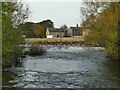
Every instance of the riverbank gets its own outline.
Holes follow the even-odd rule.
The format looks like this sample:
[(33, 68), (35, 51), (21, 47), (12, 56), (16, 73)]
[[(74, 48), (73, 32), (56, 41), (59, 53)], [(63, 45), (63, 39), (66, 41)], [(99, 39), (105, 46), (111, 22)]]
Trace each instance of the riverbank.
[(53, 45), (57, 46), (62, 45), (75, 46), (79, 45), (92, 46), (100, 46), (97, 44), (88, 44), (84, 42), (84, 37), (68, 37), (70, 38), (66, 37), (68, 38), (60, 38), (62, 39), (58, 38), (27, 38), (25, 39), (25, 43), (30, 44), (35, 44), (39, 45), (37, 44), (42, 45)]
[(33, 43), (37, 42), (46, 43), (64, 43), (64, 42), (68, 43), (79, 42), (83, 42), (84, 41), (84, 37), (66, 37), (62, 38), (27, 38), (24, 40), (28, 43)]

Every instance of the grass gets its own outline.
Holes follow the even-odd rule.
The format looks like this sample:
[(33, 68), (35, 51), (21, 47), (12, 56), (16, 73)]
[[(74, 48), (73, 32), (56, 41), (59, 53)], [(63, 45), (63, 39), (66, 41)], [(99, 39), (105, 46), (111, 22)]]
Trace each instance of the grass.
[(66, 38), (61, 38), (61, 41), (60, 38), (26, 38), (25, 41), (26, 43), (33, 44), (33, 45), (36, 44), (42, 44), (40, 45), (45, 44), (77, 44), (89, 46), (98, 46), (100, 45), (93, 43), (94, 44), (90, 44), (86, 42), (84, 42), (84, 38), (82, 37), (64, 37)]
[(57, 43), (80, 43), (84, 41), (84, 38), (82, 37), (73, 37), (75, 38), (68, 37), (70, 38), (67, 37), (65, 38), (60, 38), (62, 39), (58, 38), (27, 38), (25, 39), (26, 43), (36, 43), (43, 44), (47, 44), (54, 43), (52, 44)]

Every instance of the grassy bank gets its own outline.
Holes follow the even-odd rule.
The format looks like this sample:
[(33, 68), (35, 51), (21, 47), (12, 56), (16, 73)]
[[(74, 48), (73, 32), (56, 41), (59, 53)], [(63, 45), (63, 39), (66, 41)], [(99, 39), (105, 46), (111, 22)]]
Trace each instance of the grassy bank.
[(45, 44), (49, 43), (47, 44), (52, 43), (80, 43), (84, 41), (84, 38), (82, 37), (77, 37), (71, 38), (72, 37), (68, 38), (60, 38), (62, 39), (58, 38), (27, 38), (25, 39), (26, 43), (37, 43), (41, 44), (39, 43), (44, 44), (45, 42)]
[(89, 46), (100, 46), (98, 44), (92, 43), (94, 44), (84, 42), (84, 38), (82, 37), (73, 37), (75, 38), (68, 37), (70, 38), (66, 37), (68, 38), (61, 38), (61, 41), (60, 38), (26, 38), (25, 41), (26, 43), (33, 44), (68, 44), (72, 45), (73, 44), (77, 44)]

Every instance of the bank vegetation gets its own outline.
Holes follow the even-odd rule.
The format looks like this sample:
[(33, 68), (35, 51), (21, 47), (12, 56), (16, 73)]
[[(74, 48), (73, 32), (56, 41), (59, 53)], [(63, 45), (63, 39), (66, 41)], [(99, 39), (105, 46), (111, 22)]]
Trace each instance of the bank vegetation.
[(119, 57), (119, 50), (120, 40), (118, 36), (120, 29), (120, 2), (85, 2), (83, 3), (84, 7), (81, 8), (81, 11), (83, 15), (83, 21), (82, 26), (87, 30), (88, 34), (88, 35), (85, 36), (85, 42), (90, 43), (98, 43), (100, 46), (105, 47), (106, 50), (109, 58), (113, 60), (119, 60), (118, 55)]

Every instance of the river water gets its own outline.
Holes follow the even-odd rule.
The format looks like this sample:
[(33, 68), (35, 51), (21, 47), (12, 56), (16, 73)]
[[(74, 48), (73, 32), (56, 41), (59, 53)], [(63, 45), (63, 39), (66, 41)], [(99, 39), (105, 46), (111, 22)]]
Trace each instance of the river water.
[(107, 55), (104, 49), (105, 48), (97, 47), (96, 47), (76, 46), (43, 46), (47, 49), (47, 53), (44, 54), (44, 55), (32, 57), (31, 56), (27, 56), (27, 58), (22, 60), (22, 64), (18, 66), (11, 68), (9, 68), (9, 72), (3, 72), (3, 87), (14, 87), (33, 88), (108, 88), (106, 87), (113, 88), (118, 88), (118, 66), (117, 62), (110, 61), (108, 58), (106, 58)]

